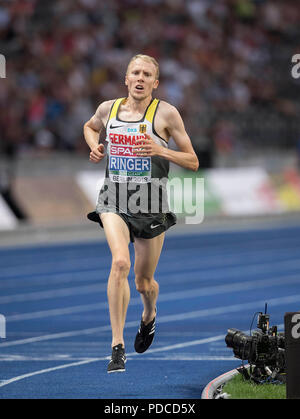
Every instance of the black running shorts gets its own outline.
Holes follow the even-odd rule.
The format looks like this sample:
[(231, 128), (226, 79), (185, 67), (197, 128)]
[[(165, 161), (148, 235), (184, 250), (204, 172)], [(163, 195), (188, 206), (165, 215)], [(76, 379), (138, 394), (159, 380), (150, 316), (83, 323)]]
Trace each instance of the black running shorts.
[[(134, 242), (134, 238), (141, 238), (150, 239), (159, 235), (168, 229), (176, 223), (176, 215), (171, 212), (154, 214), (149, 213), (143, 214), (132, 215), (128, 215), (124, 213), (117, 212), (118, 215), (124, 220), (128, 227), (130, 235), (131, 242)], [(103, 226), (102, 222), (98, 213), (94, 211), (88, 214), (87, 216), (89, 220), (99, 223), (102, 228)]]

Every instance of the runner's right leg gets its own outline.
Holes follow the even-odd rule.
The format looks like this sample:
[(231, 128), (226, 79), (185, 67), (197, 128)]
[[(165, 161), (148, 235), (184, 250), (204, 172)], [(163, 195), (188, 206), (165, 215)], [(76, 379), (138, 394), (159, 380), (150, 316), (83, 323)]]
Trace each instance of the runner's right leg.
[(112, 332), (112, 347), (113, 347), (121, 343), (124, 348), (124, 342), (123, 333), (128, 305), (130, 297), (130, 290), (127, 278), (130, 270), (130, 257), (128, 245), (129, 245), (130, 239), (128, 227), (123, 219), (118, 215), (114, 213), (103, 213), (100, 215), (107, 241), (111, 251), (112, 257), (112, 262), (111, 269), (108, 281), (107, 291)]

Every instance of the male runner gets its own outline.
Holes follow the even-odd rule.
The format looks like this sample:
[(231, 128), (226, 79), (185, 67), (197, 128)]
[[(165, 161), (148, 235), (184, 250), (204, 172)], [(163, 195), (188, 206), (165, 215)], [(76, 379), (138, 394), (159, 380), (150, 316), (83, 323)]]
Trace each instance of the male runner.
[[(168, 177), (169, 161), (194, 171), (198, 170), (198, 161), (180, 115), (175, 107), (165, 102), (152, 98), (152, 91), (158, 87), (159, 67), (157, 61), (149, 56), (140, 54), (133, 57), (129, 63), (125, 78), (125, 84), (128, 89), (128, 97), (102, 102), (89, 121), (84, 124), (84, 137), (90, 149), (90, 160), (95, 163), (101, 162), (105, 155), (104, 144), (99, 144), (99, 136), (102, 129), (106, 129), (107, 155), (106, 178), (99, 195), (96, 211), (87, 215), (89, 219), (97, 222), (103, 227), (112, 256), (112, 262), (107, 289), (112, 335), (112, 356), (107, 369), (108, 373), (125, 371), (125, 363), (126, 359), (123, 332), (130, 295), (129, 283), (127, 279), (130, 269), (129, 243), (133, 241), (135, 254), (134, 268), (136, 289), (141, 295), (144, 308), (140, 325), (135, 341), (135, 350), (140, 353), (146, 351), (153, 341), (155, 329), (156, 303), (160, 287), (154, 278), (154, 274), (164, 242), (164, 233), (168, 228), (176, 223), (176, 217), (166, 207), (166, 190), (164, 180)], [(168, 141), (171, 136), (179, 150), (168, 150)]]

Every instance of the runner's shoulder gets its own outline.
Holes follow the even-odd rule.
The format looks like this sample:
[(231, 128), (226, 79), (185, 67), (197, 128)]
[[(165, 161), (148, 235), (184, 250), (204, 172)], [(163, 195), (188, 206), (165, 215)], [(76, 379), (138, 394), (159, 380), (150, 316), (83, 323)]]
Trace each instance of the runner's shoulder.
[(179, 112), (175, 106), (165, 101), (161, 100), (159, 106), (158, 110), (159, 112), (159, 116), (163, 118), (168, 121), (172, 121), (179, 117), (181, 117), (180, 116)]
[(115, 99), (111, 99), (113, 100), (108, 100), (101, 103), (98, 107), (96, 112), (101, 119), (103, 118), (107, 118), (111, 109), (112, 106), (115, 101)]

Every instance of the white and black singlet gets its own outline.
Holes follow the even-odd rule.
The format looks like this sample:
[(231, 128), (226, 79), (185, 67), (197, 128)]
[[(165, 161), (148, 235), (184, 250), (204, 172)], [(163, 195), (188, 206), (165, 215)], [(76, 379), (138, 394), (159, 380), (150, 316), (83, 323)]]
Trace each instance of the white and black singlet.
[[(123, 121), (118, 116), (119, 107), (126, 98), (120, 98), (115, 100), (111, 108), (106, 127), (107, 157), (105, 180), (99, 194), (95, 214), (100, 214), (104, 212), (114, 212), (131, 222), (135, 220), (150, 222), (150, 226), (155, 225), (151, 220), (159, 220), (163, 229), (153, 228), (151, 237), (156, 236), (160, 230), (164, 231), (176, 222), (176, 216), (169, 211), (167, 191), (167, 184), (169, 168), (169, 161), (158, 156), (141, 157), (136, 155), (133, 150), (133, 146), (138, 145), (136, 141), (145, 138), (145, 133), (149, 134), (152, 140), (163, 147), (168, 147), (168, 142), (157, 133), (154, 126), (155, 117), (160, 101), (156, 99), (152, 99), (140, 121)], [(88, 218), (99, 222), (99, 216), (94, 219), (90, 215)]]

